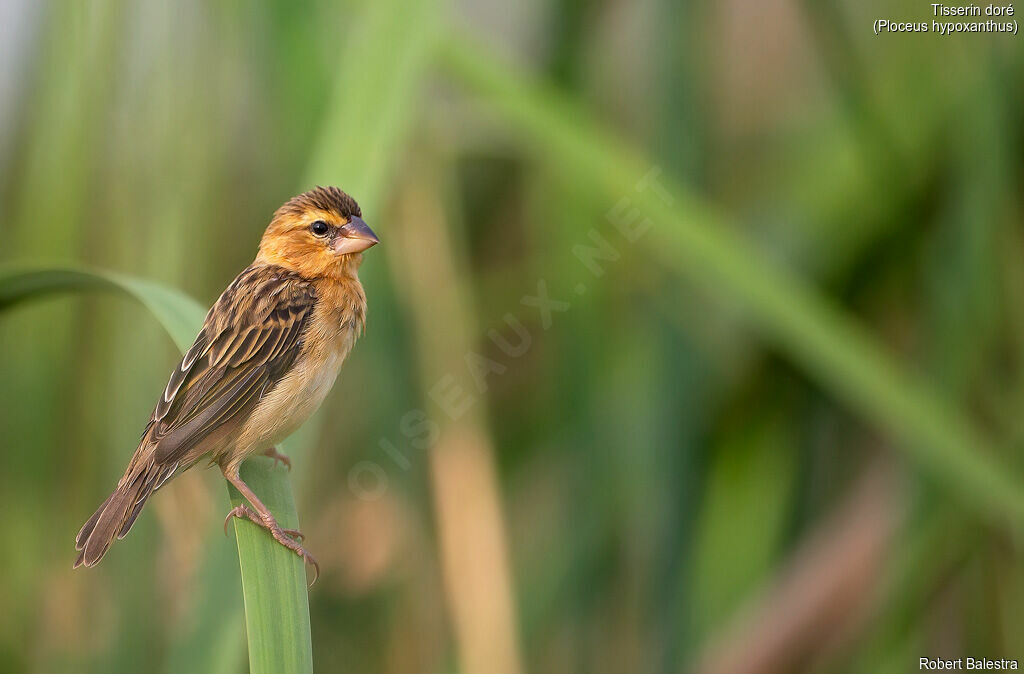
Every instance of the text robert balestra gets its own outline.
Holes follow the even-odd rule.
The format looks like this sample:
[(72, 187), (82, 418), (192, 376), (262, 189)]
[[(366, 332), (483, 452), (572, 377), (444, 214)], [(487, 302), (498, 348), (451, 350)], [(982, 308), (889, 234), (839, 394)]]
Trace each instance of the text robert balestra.
[(945, 659), (921, 657), (919, 661), (919, 669), (931, 671), (966, 670), (1019, 670), (1018, 660), (979, 658), (970, 657), (951, 659)]

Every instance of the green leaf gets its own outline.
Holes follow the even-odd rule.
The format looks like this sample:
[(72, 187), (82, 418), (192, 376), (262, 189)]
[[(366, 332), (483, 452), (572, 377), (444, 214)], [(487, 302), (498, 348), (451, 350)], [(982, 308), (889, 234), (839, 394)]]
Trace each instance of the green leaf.
[(719, 440), (720, 444), (711, 452), (708, 483), (700, 512), (692, 584), (691, 620), (699, 643), (722, 624), (770, 573), (785, 530), (786, 517), (790, 510), (796, 469), (798, 441), (792, 419), (780, 410), (779, 398), (763, 403), (762, 407), (742, 411)]
[[(245, 605), (251, 672), (312, 672), (312, 665), (308, 599), (303, 561), (249, 522), (234, 520)], [(112, 273), (67, 267), (57, 268), (19, 268), (0, 266), (0, 312), (19, 303), (57, 293), (102, 290), (123, 293), (145, 306), (167, 331), (181, 350), (188, 348), (201, 328), (205, 312), (197, 302), (180, 292), (153, 282)], [(229, 639), (233, 631), (225, 627), (239, 622), (238, 604), (225, 603), (214, 610), (202, 612), (199, 619), (209, 628), (194, 631), (195, 638), (185, 638), (181, 647), (190, 647), (200, 642), (209, 652), (205, 658), (171, 656), (171, 662), (203, 662), (202, 671), (231, 671), (234, 658), (224, 653), (224, 645), (219, 639), (204, 639), (212, 633)], [(261, 458), (245, 462), (242, 469), (243, 478), (272, 510), (285, 528), (298, 528), (298, 521), (286, 471), (272, 469), (272, 461)], [(216, 547), (228, 544), (215, 536), (209, 543), (211, 556), (229, 561), (226, 556), (219, 556)], [(204, 573), (221, 578), (232, 575), (228, 569), (214, 569), (207, 563)]]
[[(505, 119), (517, 127), (532, 150), (570, 177), (601, 188), (610, 196), (609, 207), (621, 205), (619, 218), (628, 218), (632, 208), (640, 216), (629, 221), (635, 226), (647, 218), (651, 227), (637, 242), (667, 268), (736, 302), (753, 328), (834, 395), (887, 434), (923, 469), (966, 503), (1000, 525), (1011, 520), (1016, 527), (1024, 527), (1024, 486), (1019, 476), (1002, 465), (989, 443), (954, 405), (928, 388), (875, 342), (864, 328), (806, 282), (772, 262), (737, 233), (726, 218), (690, 191), (677, 184), (636, 151), (602, 130), (584, 111), (550, 89), (530, 82), (469, 38), (455, 34), (442, 42), (442, 57), (449, 71), (467, 87), (485, 97)], [(607, 233), (620, 245), (624, 238), (612, 229)]]
[(98, 290), (122, 292), (146, 307), (168, 333), (179, 349), (184, 351), (191, 345), (200, 329), (206, 312), (196, 301), (180, 292), (153, 282), (108, 272), (67, 267), (55, 268), (21, 268), (13, 266), (2, 266), (0, 270), (0, 311), (24, 301), (56, 293)]
[[(265, 530), (249, 521), (235, 518), (234, 522), (239, 558), (245, 560), (241, 568), (250, 659), (250, 673), (286, 674), (312, 671), (312, 659), (306, 574), (302, 560), (295, 554), (273, 541)], [(287, 529), (297, 529), (299, 524), (285, 466), (275, 467), (271, 458), (256, 457), (246, 461), (241, 468), (241, 478), (274, 514), (281, 526)], [(230, 496), (234, 506), (245, 503), (240, 493), (229, 485)]]

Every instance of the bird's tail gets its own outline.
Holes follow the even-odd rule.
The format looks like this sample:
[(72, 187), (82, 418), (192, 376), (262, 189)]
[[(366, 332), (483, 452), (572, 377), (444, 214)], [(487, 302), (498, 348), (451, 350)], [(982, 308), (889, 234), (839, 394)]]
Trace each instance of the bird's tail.
[(147, 466), (130, 466), (128, 470), (113, 493), (102, 503), (96, 511), (82, 527), (76, 538), (76, 549), (80, 552), (74, 564), (74, 568), (84, 565), (90, 567), (98, 563), (107, 551), (115, 538), (123, 538), (131, 528), (152, 492), (166, 481), (177, 466), (169, 467), (156, 466), (151, 463)]

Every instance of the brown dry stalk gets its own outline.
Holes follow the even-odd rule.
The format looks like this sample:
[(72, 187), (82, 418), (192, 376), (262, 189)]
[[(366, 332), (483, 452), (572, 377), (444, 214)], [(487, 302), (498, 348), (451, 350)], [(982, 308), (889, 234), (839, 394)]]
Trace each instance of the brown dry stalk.
[[(481, 397), (456, 419), (433, 406), (430, 413), (441, 429), (436, 443), (428, 449), (444, 582), (462, 671), (468, 674), (519, 674), (522, 670), (506, 541), (506, 531), (490, 438), (483, 412), (484, 402)], [(436, 181), (430, 184), (419, 182), (406, 186), (395, 225), (402, 228), (388, 239), (389, 260), (413, 320), (422, 381), (428, 405), (432, 388), (443, 377), (450, 376), (465, 394), (477, 398), (476, 387), (466, 374), (465, 355), (473, 350), (478, 327), (465, 295), (465, 279), (458, 253), (451, 247), (445, 212), (438, 198), (442, 191)], [(409, 172), (420, 180), (431, 180), (432, 170)]]
[(882, 568), (900, 518), (899, 483), (893, 474), (892, 463), (879, 458), (860, 476), (836, 511), (812, 532), (781, 569), (765, 593), (759, 597), (716, 637), (699, 660), (696, 671), (702, 674), (768, 674), (796, 671), (839, 641), (862, 621), (882, 579)]

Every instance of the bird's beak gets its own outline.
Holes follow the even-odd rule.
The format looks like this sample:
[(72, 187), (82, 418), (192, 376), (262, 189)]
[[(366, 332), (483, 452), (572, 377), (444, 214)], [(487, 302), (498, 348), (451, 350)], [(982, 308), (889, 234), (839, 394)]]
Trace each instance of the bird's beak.
[(352, 217), (347, 224), (341, 227), (333, 245), (334, 252), (339, 255), (356, 253), (364, 251), (379, 242), (378, 238), (365, 222), (360, 217)]

